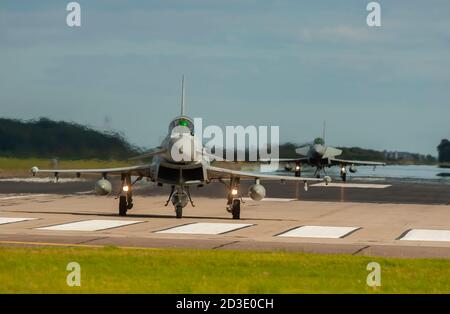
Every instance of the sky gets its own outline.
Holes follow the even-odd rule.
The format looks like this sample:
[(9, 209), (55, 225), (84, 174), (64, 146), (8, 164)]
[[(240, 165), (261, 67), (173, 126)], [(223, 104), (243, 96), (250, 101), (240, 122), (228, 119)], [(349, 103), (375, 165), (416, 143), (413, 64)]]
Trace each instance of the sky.
[(166, 133), (170, 120), (179, 114), (181, 75), (186, 76), (186, 109), (190, 116), (203, 118), (203, 125), (264, 125), (280, 127), (280, 141), (303, 143), (321, 135), (323, 120), (327, 123), (326, 143), (335, 146), (359, 146), (367, 148), (406, 151), (437, 155), (436, 148), (442, 138), (450, 138), (450, 2), (446, 0), (420, 1), (380, 0), (382, 27), (368, 27), (366, 6), (370, 1), (359, 0), (339, 1), (176, 0), (147, 1), (91, 0), (78, 1), (81, 7), (81, 27), (68, 27), (66, 23), (68, 1), (0, 0), (0, 116), (21, 119), (35, 119), (40, 117), (77, 122), (100, 129), (109, 128), (119, 131), (134, 144), (144, 147), (157, 146)]

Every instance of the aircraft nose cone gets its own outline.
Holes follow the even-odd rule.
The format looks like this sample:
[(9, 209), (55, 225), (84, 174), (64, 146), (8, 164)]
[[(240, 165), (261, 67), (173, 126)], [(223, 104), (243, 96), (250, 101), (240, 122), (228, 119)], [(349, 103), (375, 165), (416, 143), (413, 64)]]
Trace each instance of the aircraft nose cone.
[(319, 154), (323, 154), (325, 149), (324, 150), (324, 146), (319, 144), (315, 144), (317, 145), (314, 145), (314, 151), (318, 153)]
[(175, 137), (171, 139), (169, 154), (170, 154), (170, 159), (176, 162), (190, 162), (194, 161), (195, 157), (195, 149), (194, 142), (192, 136), (180, 135), (179, 137)]

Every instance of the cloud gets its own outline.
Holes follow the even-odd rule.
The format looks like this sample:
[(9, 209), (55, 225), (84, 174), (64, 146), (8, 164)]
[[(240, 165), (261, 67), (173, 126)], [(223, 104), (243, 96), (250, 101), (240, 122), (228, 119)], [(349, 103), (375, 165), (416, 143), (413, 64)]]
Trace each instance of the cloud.
[[(353, 132), (353, 125), (367, 126), (367, 130), (380, 129), (368, 142), (381, 144), (392, 133), (378, 128), (383, 115), (389, 115), (389, 123), (399, 121), (404, 133), (417, 132), (424, 120), (442, 134), (449, 131), (440, 117), (449, 116), (450, 52), (448, 11), (450, 4), (444, 1), (434, 6), (418, 1), (410, 1), (407, 5), (397, 2), (382, 2), (382, 28), (370, 29), (365, 23), (366, 11), (360, 0), (339, 2), (283, 1), (181, 1), (82, 1), (82, 28), (70, 29), (65, 24), (65, 6), (55, 1), (33, 3), (10, 1), (0, 11), (0, 77), (2, 113), (19, 117), (52, 114), (61, 119), (80, 119), (91, 124), (102, 123), (105, 111), (135, 142), (146, 145), (149, 137), (140, 130), (144, 124), (148, 133), (166, 129), (166, 119), (176, 112), (178, 97), (178, 79), (183, 71), (188, 77), (189, 109), (231, 123), (239, 117), (239, 121), (280, 121), (288, 140), (296, 141), (295, 137), (299, 130), (315, 128), (315, 117), (327, 115), (330, 125), (335, 121), (353, 121), (341, 125), (339, 131), (349, 144), (360, 140)], [(422, 152), (429, 148), (424, 138), (420, 143), (399, 133), (395, 142), (405, 146), (419, 145)], [(122, 112), (124, 105), (139, 112), (131, 126)], [(381, 108), (383, 112), (373, 119), (374, 111)], [(426, 104), (431, 110), (429, 116), (423, 109)], [(398, 118), (406, 111), (408, 120)], [(363, 136), (371, 137), (368, 130)]]
[(369, 41), (373, 41), (373, 36), (370, 31), (368, 27), (354, 27), (343, 25), (338, 26), (321, 28), (304, 28), (299, 31), (299, 41), (306, 41), (310, 42), (313, 41), (346, 42), (353, 42), (360, 43)]

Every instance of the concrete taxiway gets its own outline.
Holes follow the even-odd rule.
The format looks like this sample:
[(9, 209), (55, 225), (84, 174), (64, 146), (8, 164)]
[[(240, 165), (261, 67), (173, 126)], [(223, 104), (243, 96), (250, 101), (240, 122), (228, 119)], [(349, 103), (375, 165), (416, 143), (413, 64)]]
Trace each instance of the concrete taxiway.
[[(308, 193), (298, 191), (295, 184), (289, 185), (271, 184), (267, 186), (269, 199), (260, 202), (246, 200), (242, 207), (240, 220), (233, 220), (225, 210), (225, 199), (220, 197), (224, 187), (210, 186), (201, 193), (193, 192), (196, 207), (186, 206), (183, 219), (175, 219), (172, 206), (165, 207), (166, 195), (156, 193), (156, 187), (144, 186), (136, 189), (135, 206), (126, 217), (117, 216), (117, 200), (110, 196), (106, 197), (92, 195), (82, 189), (93, 182), (72, 182), (57, 185), (59, 189), (67, 189), (68, 185), (79, 184), (79, 189), (72, 189), (71, 193), (55, 192), (56, 186), (52, 185), (50, 190), (41, 185), (38, 193), (25, 193), (11, 190), (0, 195), (0, 245), (72, 245), (95, 246), (111, 245), (129, 247), (270, 250), (280, 250), (319, 253), (343, 253), (357, 255), (404, 257), (433, 257), (450, 258), (450, 208), (448, 204), (450, 187), (440, 185), (424, 187), (439, 191), (439, 198), (433, 199), (428, 195), (415, 194), (405, 186), (383, 183), (384, 187), (371, 187), (369, 182), (356, 187), (310, 187)], [(305, 199), (310, 192), (322, 195), (322, 201)], [(365, 199), (352, 199), (353, 195), (366, 195)], [(152, 192), (153, 196), (144, 196)], [(211, 196), (208, 191), (215, 191)]]

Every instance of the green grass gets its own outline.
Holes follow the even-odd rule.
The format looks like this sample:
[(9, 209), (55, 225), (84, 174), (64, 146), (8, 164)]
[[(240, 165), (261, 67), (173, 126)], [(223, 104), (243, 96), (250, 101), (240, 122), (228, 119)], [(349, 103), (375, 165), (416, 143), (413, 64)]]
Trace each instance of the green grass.
[[(50, 159), (36, 158), (20, 158), (0, 157), (0, 176), (4, 177), (7, 176), (29, 176), (31, 167), (36, 166), (42, 169), (52, 167)], [(100, 168), (119, 167), (129, 165), (130, 163), (125, 161), (88, 159), (89, 160), (59, 160), (59, 168)]]
[[(37, 247), (0, 247), (0, 293), (7, 293), (185, 293), (450, 293), (450, 261), (435, 259), (394, 259), (341, 255), (320, 255), (280, 252), (263, 252), (203, 250), (147, 249), (123, 249), (111, 247), (101, 248)], [(366, 285), (367, 264), (372, 261), (380, 262), (382, 286), (377, 288), (371, 288)], [(66, 286), (67, 264), (74, 261), (81, 265), (81, 287), (70, 287)]]

